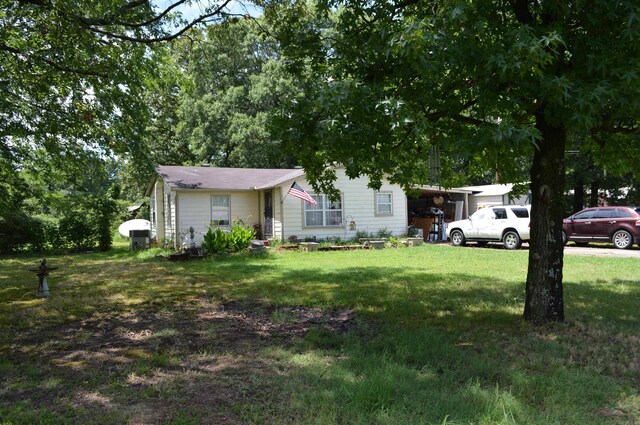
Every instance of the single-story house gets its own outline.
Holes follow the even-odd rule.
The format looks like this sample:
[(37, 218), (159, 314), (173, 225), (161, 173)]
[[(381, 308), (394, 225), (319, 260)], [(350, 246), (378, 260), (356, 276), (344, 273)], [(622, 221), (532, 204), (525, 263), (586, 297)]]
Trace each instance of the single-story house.
[[(210, 225), (229, 230), (234, 222), (241, 221), (247, 226), (258, 226), (264, 239), (287, 240), (291, 238), (320, 240), (333, 238), (350, 239), (355, 237), (357, 231), (376, 233), (383, 228), (397, 236), (406, 233), (408, 224), (407, 199), (401, 187), (385, 181), (379, 191), (368, 188), (368, 178), (349, 179), (341, 167), (336, 168), (337, 180), (335, 184), (341, 195), (340, 201), (333, 202), (324, 194), (314, 193), (302, 169), (262, 169), (220, 168), (205, 166), (159, 166), (155, 177), (150, 184), (147, 191), (150, 201), (151, 238), (169, 245), (180, 246), (189, 236), (189, 228), (193, 226), (196, 241), (200, 242)], [(316, 201), (316, 206), (288, 193), (294, 182), (305, 191)]]

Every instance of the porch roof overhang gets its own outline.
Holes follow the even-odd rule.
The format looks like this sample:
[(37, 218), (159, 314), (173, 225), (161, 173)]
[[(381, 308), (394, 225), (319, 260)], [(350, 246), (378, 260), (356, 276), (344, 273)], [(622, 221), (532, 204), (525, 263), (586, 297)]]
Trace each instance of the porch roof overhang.
[(427, 193), (429, 194), (436, 193), (467, 194), (471, 194), (474, 192), (466, 189), (454, 188), (450, 188), (446, 189), (441, 187), (435, 186), (430, 186), (414, 186), (414, 189), (416, 189), (423, 193)]
[(240, 191), (252, 191), (272, 188), (305, 175), (304, 170), (300, 169), (272, 169), (238, 168), (201, 167), (187, 166), (157, 166), (157, 174), (147, 190), (148, 194), (157, 178), (162, 178), (167, 185), (173, 190), (184, 190), (188, 191), (195, 190)]

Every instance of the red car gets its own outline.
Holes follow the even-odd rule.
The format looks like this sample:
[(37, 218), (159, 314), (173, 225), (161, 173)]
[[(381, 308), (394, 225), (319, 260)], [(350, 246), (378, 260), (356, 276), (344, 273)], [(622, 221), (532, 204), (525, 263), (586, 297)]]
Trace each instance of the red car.
[(625, 249), (631, 248), (634, 243), (640, 245), (640, 207), (630, 207), (616, 206), (614, 207), (595, 207), (585, 209), (563, 220), (563, 239), (565, 244), (569, 241), (573, 241), (578, 245), (585, 245), (591, 242), (612, 242), (616, 248)]

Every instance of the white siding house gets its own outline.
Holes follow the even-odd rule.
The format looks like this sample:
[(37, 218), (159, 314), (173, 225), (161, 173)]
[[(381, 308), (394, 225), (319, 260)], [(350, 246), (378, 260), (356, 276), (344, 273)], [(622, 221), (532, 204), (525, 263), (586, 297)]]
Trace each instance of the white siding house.
[(341, 168), (336, 169), (337, 180), (335, 186), (340, 190), (341, 198), (339, 202), (331, 202), (326, 195), (314, 193), (310, 185), (303, 177), (296, 182), (313, 196), (318, 203), (317, 207), (292, 196), (286, 196), (289, 186), (281, 184), (279, 192), (283, 196), (282, 209), (282, 238), (286, 240), (291, 237), (324, 239), (331, 238), (352, 239), (358, 230), (374, 234), (383, 228), (397, 236), (406, 233), (408, 216), (407, 211), (407, 199), (401, 187), (387, 182), (377, 192), (367, 187), (368, 182), (366, 178), (349, 179)]
[[(259, 226), (265, 239), (286, 240), (293, 237), (298, 239), (313, 238), (317, 240), (331, 238), (352, 239), (358, 230), (374, 234), (383, 229), (396, 235), (403, 235), (407, 229), (407, 199), (400, 186), (385, 182), (378, 192), (368, 188), (368, 180), (364, 178), (349, 179), (342, 168), (336, 168), (337, 180), (335, 184), (341, 195), (340, 200), (334, 202), (323, 194), (314, 194), (301, 169), (246, 169), (198, 167), (160, 166), (155, 180), (149, 187), (148, 193), (151, 209), (151, 237), (161, 243), (178, 246), (186, 241), (191, 226), (194, 230), (196, 241), (201, 241), (209, 226), (217, 226), (227, 231), (238, 220), (248, 226)], [(294, 181), (317, 201), (317, 206), (288, 194), (289, 189)]]

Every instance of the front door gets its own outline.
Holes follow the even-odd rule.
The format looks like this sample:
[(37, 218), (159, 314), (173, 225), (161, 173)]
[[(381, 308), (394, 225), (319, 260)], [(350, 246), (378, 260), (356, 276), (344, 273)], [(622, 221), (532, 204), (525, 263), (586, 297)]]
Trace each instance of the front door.
[(264, 239), (273, 239), (273, 191), (264, 191), (264, 218), (263, 235)]

